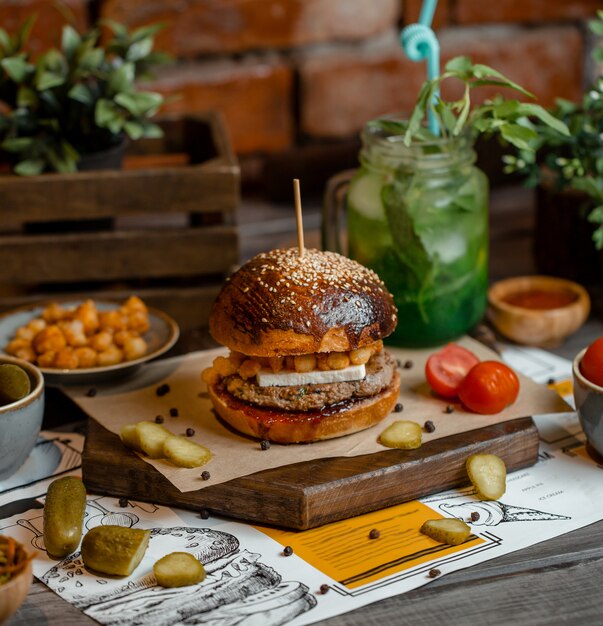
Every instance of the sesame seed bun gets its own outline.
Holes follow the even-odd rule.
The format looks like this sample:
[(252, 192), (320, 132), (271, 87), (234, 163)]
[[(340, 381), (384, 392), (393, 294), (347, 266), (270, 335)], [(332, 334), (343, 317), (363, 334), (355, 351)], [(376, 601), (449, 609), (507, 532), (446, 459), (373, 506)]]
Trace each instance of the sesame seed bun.
[(294, 443), (308, 443), (348, 435), (371, 427), (378, 423), (392, 411), (398, 400), (400, 385), (400, 375), (396, 369), (388, 387), (371, 397), (352, 400), (319, 410), (298, 412), (273, 409), (248, 404), (231, 396), (221, 383), (211, 384), (208, 388), (210, 398), (215, 409), (222, 419), (239, 432), (261, 439), (285, 444)]
[(214, 339), (232, 350), (251, 356), (284, 356), (336, 351), (341, 352), (356, 349), (388, 336), (395, 329), (397, 318), (393, 298), (377, 275), (371, 270), (339, 254), (309, 249), (300, 258), (298, 248), (275, 250), (257, 255), (231, 276), (216, 299), (210, 314), (210, 332)]

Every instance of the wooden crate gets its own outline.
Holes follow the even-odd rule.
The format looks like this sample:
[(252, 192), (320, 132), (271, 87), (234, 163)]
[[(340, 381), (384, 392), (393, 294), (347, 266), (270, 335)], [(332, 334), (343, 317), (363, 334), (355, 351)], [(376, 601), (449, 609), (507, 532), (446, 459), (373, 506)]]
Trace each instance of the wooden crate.
[(238, 261), (239, 247), (236, 213), (240, 198), (239, 168), (218, 113), (162, 120), (164, 138), (137, 142), (127, 152), (123, 170), (80, 172), (73, 174), (50, 174), (34, 177), (0, 176), (0, 311), (44, 298), (121, 298), (134, 291), (151, 304), (171, 314), (185, 330), (206, 323), (210, 306), (226, 275)]

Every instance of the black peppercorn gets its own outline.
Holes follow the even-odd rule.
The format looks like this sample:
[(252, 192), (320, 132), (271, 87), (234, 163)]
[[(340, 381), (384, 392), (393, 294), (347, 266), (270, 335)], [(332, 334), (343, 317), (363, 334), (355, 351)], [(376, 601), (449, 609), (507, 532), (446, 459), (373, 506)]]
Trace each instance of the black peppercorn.
[(441, 572), (439, 569), (435, 568), (431, 569), (430, 569), (428, 574), (430, 578), (434, 578), (438, 577), (441, 573)]
[(293, 554), (293, 550), (291, 546), (285, 546), (283, 551), (283, 555), (286, 556), (290, 556)]
[(178, 409), (176, 408), (170, 408), (169, 413), (171, 417), (178, 417), (179, 413)]
[(210, 515), (210, 513), (208, 509), (202, 509), (200, 512), (200, 518), (205, 520), (209, 519)]
[(270, 442), (267, 440), (262, 440), (260, 444), (261, 450), (263, 450), (264, 451), (269, 449), (270, 447)]
[(165, 384), (163, 384), (156, 388), (156, 395), (160, 397), (165, 395), (170, 392), (170, 387), (169, 385), (164, 383)]
[(435, 432), (436, 428), (436, 427), (432, 420), (427, 420), (424, 425), (424, 430), (429, 433)]
[(454, 406), (450, 405), (447, 405), (445, 409), (445, 413), (450, 414), (454, 412), (455, 410)]
[(480, 519), (480, 515), (477, 511), (473, 511), (475, 512), (472, 512), (470, 518), (472, 522), (475, 522), (479, 520)]
[(414, 365), (412, 360), (407, 360), (404, 364), (404, 369), (411, 369), (413, 366)]
[(87, 390), (86, 395), (88, 397), (92, 397), (96, 396), (97, 392), (98, 391), (94, 388), (91, 388)]
[(380, 531), (377, 529), (372, 529), (369, 534), (369, 539), (376, 539), (380, 537)]
[(128, 499), (124, 497), (120, 497), (118, 502), (119, 506), (123, 508), (127, 507), (128, 505)]
[(164, 420), (163, 416), (159, 415), (158, 414), (155, 418), (155, 422), (158, 424), (162, 424), (164, 421)]
[(329, 592), (330, 586), (327, 584), (322, 584), (320, 587), (320, 593), (324, 595), (325, 594)]
[(201, 477), (204, 481), (206, 481), (210, 479), (211, 475), (209, 471), (206, 470), (202, 472)]
[(403, 411), (403, 404), (399, 403), (397, 403), (394, 408), (394, 412), (398, 413)]
[(191, 428), (187, 428), (186, 431), (186, 435), (187, 437), (191, 437), (194, 436), (195, 432), (195, 430)]

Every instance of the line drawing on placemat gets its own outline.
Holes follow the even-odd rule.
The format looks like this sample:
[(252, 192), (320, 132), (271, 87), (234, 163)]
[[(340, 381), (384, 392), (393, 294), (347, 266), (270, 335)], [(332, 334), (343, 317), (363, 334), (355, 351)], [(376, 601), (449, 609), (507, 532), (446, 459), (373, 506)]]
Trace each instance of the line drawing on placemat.
[(87, 570), (78, 551), (53, 566), (40, 580), (50, 588), (100, 623), (110, 626), (130, 624), (161, 626), (202, 623), (218, 623), (222, 626), (234, 626), (244, 620), (260, 619), (263, 626), (280, 626), (314, 607), (317, 601), (306, 585), (297, 581), (283, 581), (282, 576), (273, 568), (261, 562), (261, 555), (241, 548), (238, 539), (230, 533), (206, 528), (182, 527), (152, 528), (149, 550), (161, 541), (161, 553), (166, 553), (177, 550), (190, 552), (204, 564), (207, 575), (202, 584), (181, 588), (163, 588), (158, 586), (152, 572), (138, 578), (130, 578), (122, 584), (115, 584), (115, 579)]

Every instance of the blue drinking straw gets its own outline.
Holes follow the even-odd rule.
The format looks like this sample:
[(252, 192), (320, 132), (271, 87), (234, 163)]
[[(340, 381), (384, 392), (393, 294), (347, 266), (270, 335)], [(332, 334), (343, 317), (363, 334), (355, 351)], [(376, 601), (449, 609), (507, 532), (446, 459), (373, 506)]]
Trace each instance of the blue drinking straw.
[[(440, 71), (440, 48), (438, 40), (431, 26), (438, 0), (424, 0), (419, 17), (419, 23), (407, 26), (402, 30), (400, 38), (403, 49), (407, 56), (414, 61), (421, 61), (427, 58), (427, 76), (429, 80), (438, 76)], [(428, 109), (428, 128), (432, 134), (439, 136), (440, 130), (433, 111)], [(439, 90), (434, 93), (434, 100), (439, 94)]]

